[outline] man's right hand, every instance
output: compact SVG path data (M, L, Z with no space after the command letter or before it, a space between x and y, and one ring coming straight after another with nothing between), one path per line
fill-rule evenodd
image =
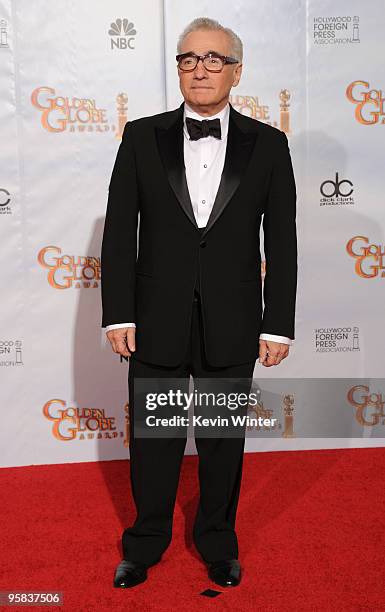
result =
M125 357L131 357L131 353L135 352L136 348L135 343L135 337L136 327L126 327L124 328L119 328L108 331L106 335L110 342L114 352L119 354Z

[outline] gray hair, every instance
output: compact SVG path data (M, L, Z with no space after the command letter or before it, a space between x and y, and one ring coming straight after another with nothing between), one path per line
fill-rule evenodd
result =
M200 17L195 19L187 25L179 37L177 45L177 54L181 53L181 49L184 39L189 33L200 30L217 31L222 31L226 33L230 40L230 54L240 62L242 62L243 56L243 45L241 40L235 32L229 28L223 26L216 20L204 17Z

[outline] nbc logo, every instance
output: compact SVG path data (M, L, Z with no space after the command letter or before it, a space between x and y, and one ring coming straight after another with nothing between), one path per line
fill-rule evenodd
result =
M134 49L135 36L137 33L133 22L129 22L126 18L122 19L118 18L110 24L110 28L108 32L110 36L111 45L111 49L117 48L118 49Z

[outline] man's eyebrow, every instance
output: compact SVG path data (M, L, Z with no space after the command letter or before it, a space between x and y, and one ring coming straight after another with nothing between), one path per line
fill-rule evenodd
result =
M203 54L203 55L211 53L219 55L223 56L221 55L223 54L215 50L210 50ZM188 54L192 54L199 55L199 54L192 50L186 52L184 52L183 55Z

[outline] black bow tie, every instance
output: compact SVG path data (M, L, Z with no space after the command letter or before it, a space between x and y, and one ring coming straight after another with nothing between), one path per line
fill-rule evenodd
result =
M216 138L221 139L221 130L220 119L218 118L210 120L200 120L194 119L190 117L186 117L186 126L191 140L197 140L206 137L210 135Z

